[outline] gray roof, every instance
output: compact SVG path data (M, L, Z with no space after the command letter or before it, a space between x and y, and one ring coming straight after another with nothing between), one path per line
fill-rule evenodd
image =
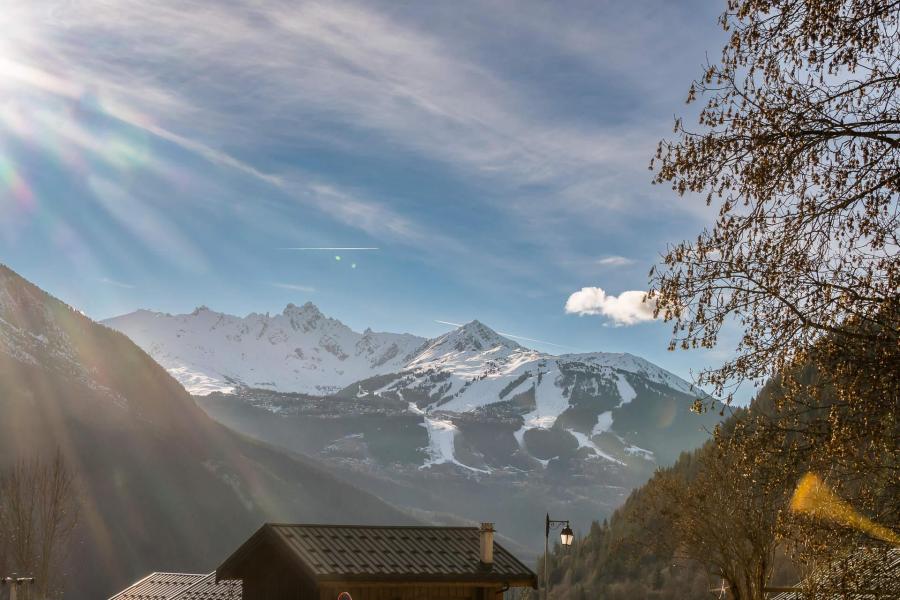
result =
M316 581L403 582L495 582L535 586L536 575L500 544L494 542L494 564L486 569L480 562L480 532L478 527L383 526L266 524L227 560L217 571L223 576L237 578L240 570L239 565L261 543L274 543L285 551L286 555Z
M797 586L797 591L784 592L773 596L771 600L804 600L813 597L819 600L870 600L886 598L900 598L900 548L860 548L843 559L834 561L826 568L814 573L806 580Z
M216 581L215 573L201 574L154 572L113 596L108 600L241 600L241 582L230 580Z
M154 572L108 599L111 600L167 600L187 587L206 577L206 574L198 574Z
M207 575L202 579L178 593L168 600L242 600L242 582L239 580L225 580L217 581L216 573L214 572Z

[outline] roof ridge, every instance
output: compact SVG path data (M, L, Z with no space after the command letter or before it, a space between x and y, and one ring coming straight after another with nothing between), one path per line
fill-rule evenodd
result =
M276 527L343 528L358 528L381 529L422 529L433 530L437 529L446 530L454 529L463 530L479 530L479 526L455 526L433 525L377 525L355 524L327 524L305 523L266 522L265 525Z

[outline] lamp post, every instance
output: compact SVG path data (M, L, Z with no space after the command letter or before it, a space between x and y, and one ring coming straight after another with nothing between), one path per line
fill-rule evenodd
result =
M565 547L571 546L574 538L574 534L571 528L568 520L555 520L551 519L548 512L546 516L545 529L545 543L544 566L544 599L547 600L549 593L549 574L548 567L549 545L549 534L552 529L557 529L563 526L560 536L561 544Z

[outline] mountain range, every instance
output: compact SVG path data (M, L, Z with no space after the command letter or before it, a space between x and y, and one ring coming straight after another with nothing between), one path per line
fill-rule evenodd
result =
M456 428L448 415L503 416L520 424L511 434L519 447L541 462L553 458L532 450L553 430L566 432L575 445L595 457L619 463L622 454L653 460L655 452L662 451L662 462L671 462L683 447L679 436L670 431L667 440L649 440L639 433L644 427L632 418L630 404L652 404L656 407L699 394L689 383L643 359L629 354L595 353L554 356L523 347L476 320L431 340L408 334L356 332L337 320L326 316L309 301L301 307L289 304L280 315L252 314L242 318L199 307L190 314L172 315L143 310L107 320L103 323L128 335L195 395L252 390L329 397L350 395L375 402L395 401L411 413L421 416L429 438L426 465L448 463L475 470L485 470L459 461L453 451ZM291 410L282 403L270 406L273 411ZM478 462L489 471L495 466Z

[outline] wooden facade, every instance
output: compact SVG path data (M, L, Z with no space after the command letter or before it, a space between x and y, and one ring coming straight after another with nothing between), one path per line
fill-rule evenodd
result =
M483 586L474 586L467 584L460 584L456 585L448 584L421 585L413 584L403 586L353 583L349 585L323 585L319 592L318 600L336 600L341 592L349 592L353 600L496 600L496 593L503 589L496 584Z
M263 545L244 561L240 569L242 584L243 598L259 600L279 600L283 599L300 600L313 600L319 597L315 581L307 574L302 572L271 545Z

